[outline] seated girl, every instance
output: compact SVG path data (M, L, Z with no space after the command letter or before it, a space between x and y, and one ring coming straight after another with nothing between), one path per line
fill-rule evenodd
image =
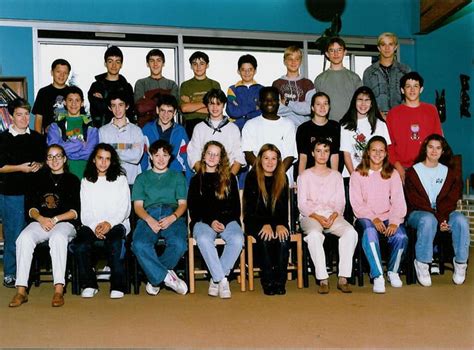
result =
M374 136L369 141L367 147L362 156L362 161L351 175L350 182L350 200L354 213L357 218L357 224L363 229L362 246L370 267L370 276L374 279L373 288L373 293L385 293L385 287L379 241L379 234L384 235L387 239L390 250L390 257L388 262L387 275L392 287L402 287L402 282L398 274L402 259L408 243L406 232L403 223L406 212L406 206L401 179L398 173L388 161L388 148L386 140L381 136Z
M289 253L288 196L288 184L279 149L272 144L264 144L260 150L253 168L246 177L244 191L244 220L246 232L256 238L258 251L261 259L261 267L262 271L261 282L265 295L286 294L285 287Z
M132 249L137 259L148 279L146 290L149 295L157 295L160 290L160 285L163 281L166 286L183 295L187 293L188 289L186 283L179 278L173 270L187 249L187 229L185 220L183 216L187 210L186 197L187 193L185 177L181 171L172 170L168 168L172 157L172 147L167 141L157 140L149 147L150 159L153 168L146 171L138 176L134 184L132 196L135 212L139 219L133 235ZM163 254L158 257L155 246L160 238L164 239L166 244Z
M191 222L191 229L196 240L198 246L211 274L211 278L208 292L209 296L218 296L222 298L231 298L231 292L227 278L241 252L244 242L240 219L241 207L236 177L230 173L229 159L223 145L216 141L208 141L204 146L196 175L191 180L188 195L188 203ZM217 236L223 239L226 243L220 259L214 241Z
M433 252L433 242L437 232L441 230L440 234L451 234L455 256L453 260L454 269L453 280L454 284L463 284L465 279L469 252L469 226L467 218L461 213L456 211L457 202L462 192L462 181L460 175L453 169L451 148L443 137L437 134L432 134L427 137L421 145L420 152L413 166L406 171L405 192L408 208L408 225L417 230L417 239L415 249L415 259L414 264L418 281L423 286L431 286L431 279L428 265L432 262Z
M32 190L26 197L25 206L28 210L30 221L29 225L22 231L16 242L17 269L16 276L16 283L17 293L9 304L10 307L16 307L28 301L27 290L32 258L36 245L42 242L49 241L50 253L52 265L54 292L52 303L52 307L61 307L64 303L63 294L64 290L68 243L72 240L76 233L76 228L79 222L78 217L80 206L79 192L80 188L80 181L76 176L68 172L66 164L67 159L64 150L61 146L53 144L47 148L46 159L47 169L39 172Z
M93 243L97 241L103 241L107 252L108 264L111 269L111 290L110 297L114 299L123 297L126 290L125 260L125 237L130 231L129 217L130 213L130 193L127 179L124 171L121 167L118 154L110 144L99 143L94 149L87 163L81 185L80 195L81 201L81 219L82 225L78 231L76 239L74 252L78 263L80 284L83 289L81 294L82 298L92 298L98 291L97 279L91 260L91 252Z

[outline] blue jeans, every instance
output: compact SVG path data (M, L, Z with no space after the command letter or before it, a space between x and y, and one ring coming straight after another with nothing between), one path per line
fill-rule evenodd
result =
M24 201L24 195L6 195L0 194L0 207L3 224L4 240L4 276L15 277L16 271L16 241L22 230L26 227Z
M370 267L370 275L373 279L383 275L383 269L381 263L381 257L379 239L379 233L371 220L363 218L357 220L356 226L363 228L362 246ZM388 237L387 242L389 246L390 256L387 268L387 271L398 273L401 261L402 261L408 244L408 239L404 225L400 224L393 236ZM389 223L387 219L383 222L387 228Z
M417 240L415 248L416 254L416 260L423 263L431 263L433 256L433 242L438 229L438 223L437 219L432 213L424 211L413 211L408 217L408 225L416 229L417 231ZM451 228L452 239L455 256L455 262L463 264L467 262L469 254L469 243L470 239L469 234L469 226L467 218L461 213L454 211L449 214L448 224ZM449 234L449 232L441 232L441 234Z
M209 225L202 222L198 222L195 224L193 233L200 251L207 266L214 282L218 282L227 276L228 276L241 252L244 242L244 238L242 229L236 221L232 221L226 225L224 231L219 234L214 231ZM218 235L226 242L223 252L220 258L219 257L214 241Z
M152 285L157 286L164 280L169 270L174 269L180 259L187 250L187 230L184 217L180 217L165 230L160 230L158 233L154 233L145 221L141 219L138 220L133 236L132 249L140 265L144 271L149 281ZM148 214L157 220L172 214L175 208L167 205L161 205L152 207L147 209ZM161 256L158 256L155 246L160 238L164 239L166 244L165 249Z

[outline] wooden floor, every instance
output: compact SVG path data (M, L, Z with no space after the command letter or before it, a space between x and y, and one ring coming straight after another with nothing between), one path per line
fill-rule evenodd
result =
M31 289L29 302L16 309L6 307L15 290L0 287L0 347L75 348L299 348L419 348L474 349L474 278L472 268L464 285L456 287L451 280L452 272L447 270L445 276L433 276L433 286L428 289L415 284L398 289L388 286L386 295L374 295L366 278L364 287L353 287L353 294L343 294L335 288L336 276L330 278L330 295L317 295L313 279L309 289L297 289L295 280L287 283L288 294L284 296L264 296L257 279L255 292L240 292L236 281L231 282L232 300L223 300L207 296L207 281L198 281L196 294L183 296L164 289L157 297L147 296L142 285L140 295L127 295L122 300L111 300L108 296L108 284L101 283L101 290L95 298L88 300L67 294L65 307L51 308L52 286L47 283Z

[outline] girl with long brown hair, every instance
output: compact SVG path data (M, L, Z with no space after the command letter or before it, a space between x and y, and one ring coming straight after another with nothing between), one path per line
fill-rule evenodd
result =
M240 215L241 207L236 177L230 173L229 159L223 145L216 141L208 141L204 146L201 156L200 165L195 176L191 180L188 195L188 207L191 220L190 227L198 246L211 274L211 278L208 292L209 296L218 296L222 298L231 298L231 292L227 277L230 273L243 247L243 234L240 221ZM219 258L214 242L217 235L226 242L223 253Z
M246 178L244 192L244 220L246 232L257 240L257 248L260 254L262 274L261 281L265 295L285 294L286 272L288 262L289 248L288 201L288 182L285 174L285 170L279 149L274 144L266 144L261 147L254 166Z

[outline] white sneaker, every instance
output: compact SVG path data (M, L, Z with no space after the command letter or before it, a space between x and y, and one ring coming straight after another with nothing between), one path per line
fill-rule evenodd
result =
M385 293L385 280L382 274L373 280L373 292L376 293L381 294Z
M455 284L460 285L464 283L466 275L467 264L466 263L462 264L456 263L454 257L453 260L454 271L452 279Z
M97 276L97 279L100 280L110 280L111 275L110 272L111 271L110 267L106 265L102 270L99 270L99 272L104 272L103 274L99 273Z
M403 284L400 278L398 273L390 271L388 271L387 274L387 278L393 288L398 288L402 287Z
M428 287L432 285L429 269L429 265L425 263L420 262L415 259L414 262L414 266L415 268L418 281L422 286Z
M112 290L110 293L110 298L113 299L119 299L124 297L124 293L120 291L116 290Z
M211 277L211 279L209 285L208 291L208 295L210 296L217 297L219 294L219 284L214 282Z
M156 296L160 291L160 287L158 286L156 287L151 284L152 283L147 282L146 286L146 290L147 294L154 296Z
M438 275L440 274L440 270L439 265L437 262L432 262L430 272L433 275Z
M219 282L218 287L218 291L219 297L224 299L231 298L231 293L229 283L227 279L228 278L224 278Z
M86 288L82 291L81 296L83 298L91 298L95 296L98 292L98 289L92 288Z
M184 295L188 292L188 288L185 282L179 278L173 270L168 270L168 273L164 281L166 286L172 289L177 293L183 295Z

